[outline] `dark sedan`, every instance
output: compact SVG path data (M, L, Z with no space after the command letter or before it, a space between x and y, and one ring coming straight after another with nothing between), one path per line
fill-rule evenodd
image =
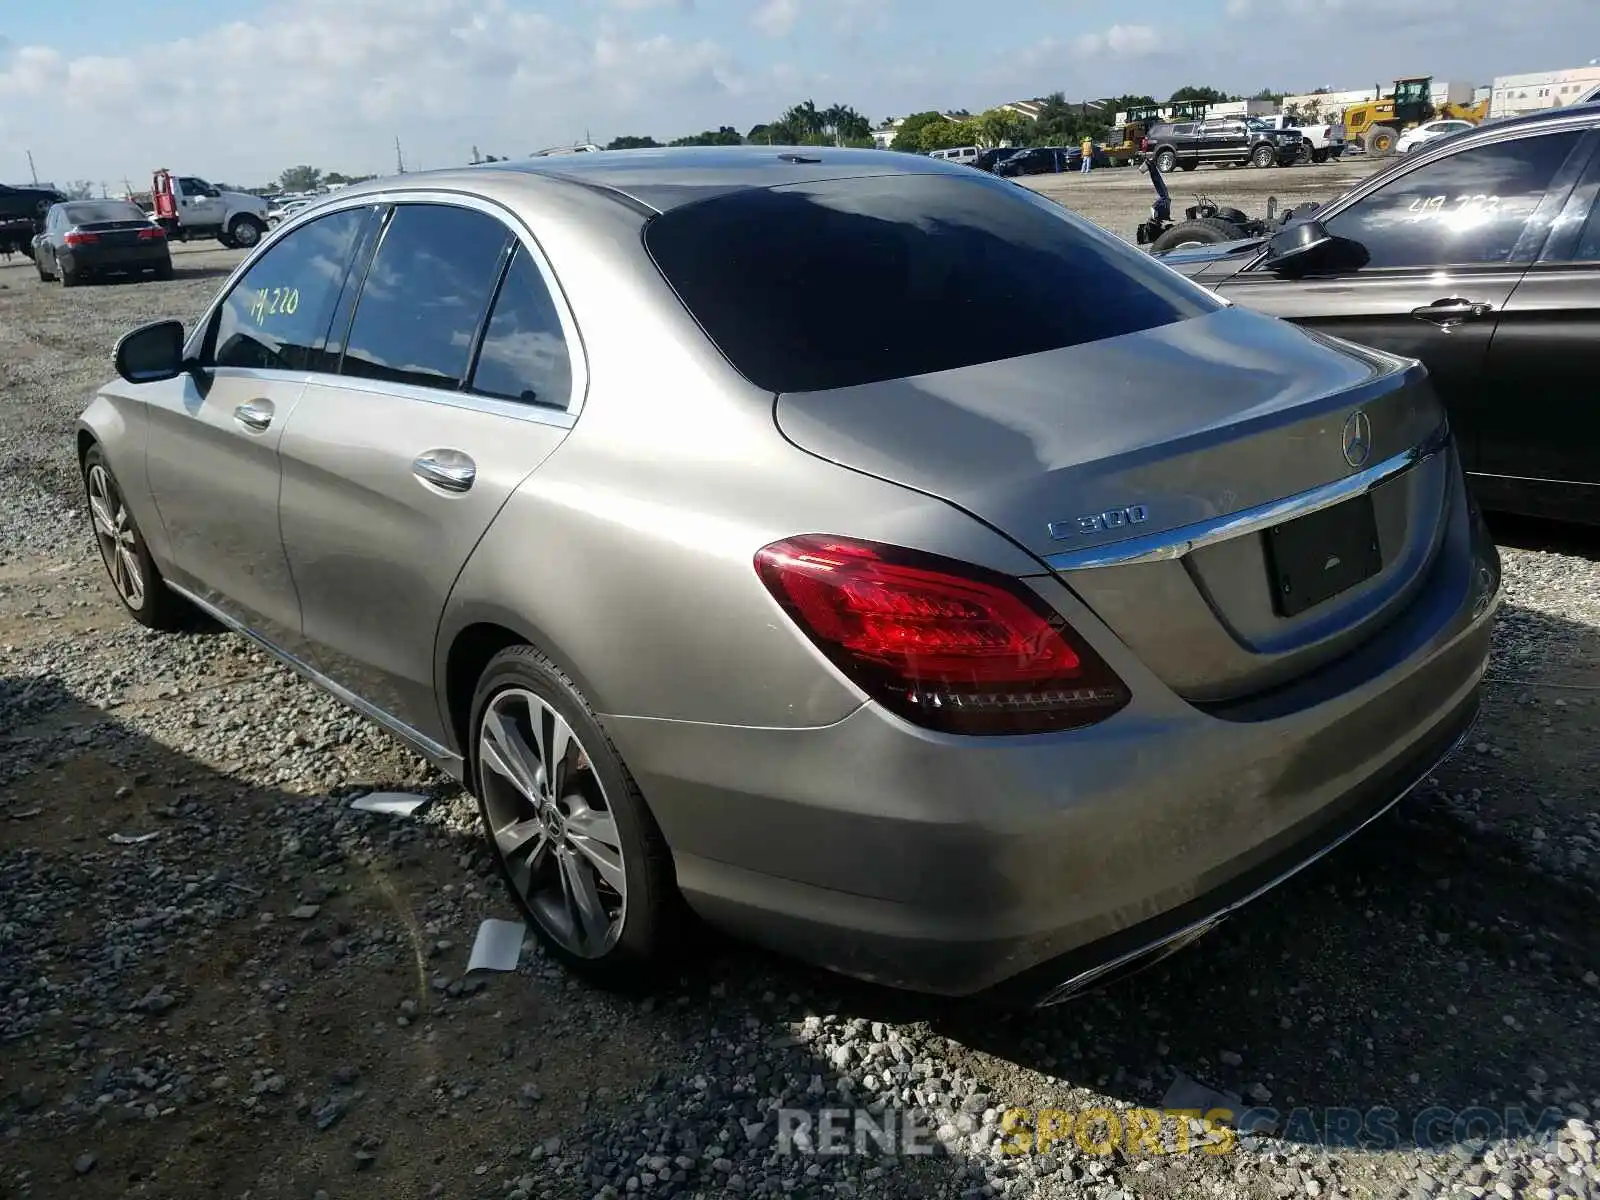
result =
M172 278L173 268L166 232L133 203L116 200L69 201L52 206L46 216L44 231L34 239L34 261L41 281L56 278L68 288L91 278L117 274L151 273L162 280Z
M997 175L1012 177L1040 174L1079 171L1082 164L1082 151L1080 146L1066 147L1034 147L1018 152L998 165L994 170ZM1094 147L1092 165L1097 167L1110 165L1110 161L1097 142Z
M1600 403L1596 402L1600 339L1600 109L1588 106L1516 118L1429 143L1304 219L1294 221L1271 236L1168 252L1162 261L1238 303L1337 336L1422 360L1447 406L1475 492L1484 508L1600 523Z

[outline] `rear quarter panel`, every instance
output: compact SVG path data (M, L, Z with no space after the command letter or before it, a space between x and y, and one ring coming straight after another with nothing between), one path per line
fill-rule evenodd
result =
M737 377L679 302L641 246L641 217L623 207L585 199L567 206L553 202L529 219L570 302L589 363L589 392L574 429L561 446L513 495L468 561L446 606L437 641L436 677L442 684L454 639L475 621L491 621L521 633L565 668L602 714L772 727L817 726L841 719L863 701L792 625L760 583L752 562L759 547L779 538L807 532L845 534L923 548L1019 575L1044 573L1037 559L945 502L813 457L786 442L773 423L774 397Z

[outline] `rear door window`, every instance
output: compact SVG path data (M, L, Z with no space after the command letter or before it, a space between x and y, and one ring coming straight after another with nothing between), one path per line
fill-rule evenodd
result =
M565 408L569 405L572 389L571 361L557 309L540 270L526 249L518 246L490 315L470 384L472 392L527 403Z
M1366 250L1368 267L1379 268L1509 263L1523 232L1556 175L1582 137L1581 131L1567 131L1504 141L1467 149L1399 176L1325 222L1329 233L1358 243Z
M963 177L927 172L743 190L669 210L647 223L644 242L656 263L700 325L736 369L758 386L778 393L830 389L950 369L1116 337L1216 310L1221 301L1117 239L1081 221L1047 198L978 173Z
M340 370L340 374L454 391L464 386L477 338L502 271L511 240L510 231L497 219L473 209L435 204L399 204L382 235L358 299Z

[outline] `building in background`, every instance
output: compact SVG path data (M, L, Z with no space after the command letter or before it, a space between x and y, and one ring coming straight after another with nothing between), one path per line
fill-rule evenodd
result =
M1496 77L1493 83L1489 111L1490 118L1508 117L1561 106L1578 101L1600 84L1600 60L1594 60L1586 66L1553 71Z

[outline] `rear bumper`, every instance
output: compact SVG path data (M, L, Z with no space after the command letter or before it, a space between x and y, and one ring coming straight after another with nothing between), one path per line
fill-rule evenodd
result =
M1425 586L1391 622L1349 655L1272 694L1234 705L1191 706L1144 680L1133 705L1101 726L1062 735L992 739L948 737L913 728L870 704L823 729L756 729L627 718L605 720L672 847L682 892L704 918L749 939L847 974L920 991L1032 1001L1195 929L1285 877L1393 804L1461 738L1475 713L1499 581L1498 557L1482 523L1459 498Z
M170 260L170 253L166 241L153 241L147 244L92 249L82 248L62 251L58 257L62 269L74 273L135 271L155 268Z

